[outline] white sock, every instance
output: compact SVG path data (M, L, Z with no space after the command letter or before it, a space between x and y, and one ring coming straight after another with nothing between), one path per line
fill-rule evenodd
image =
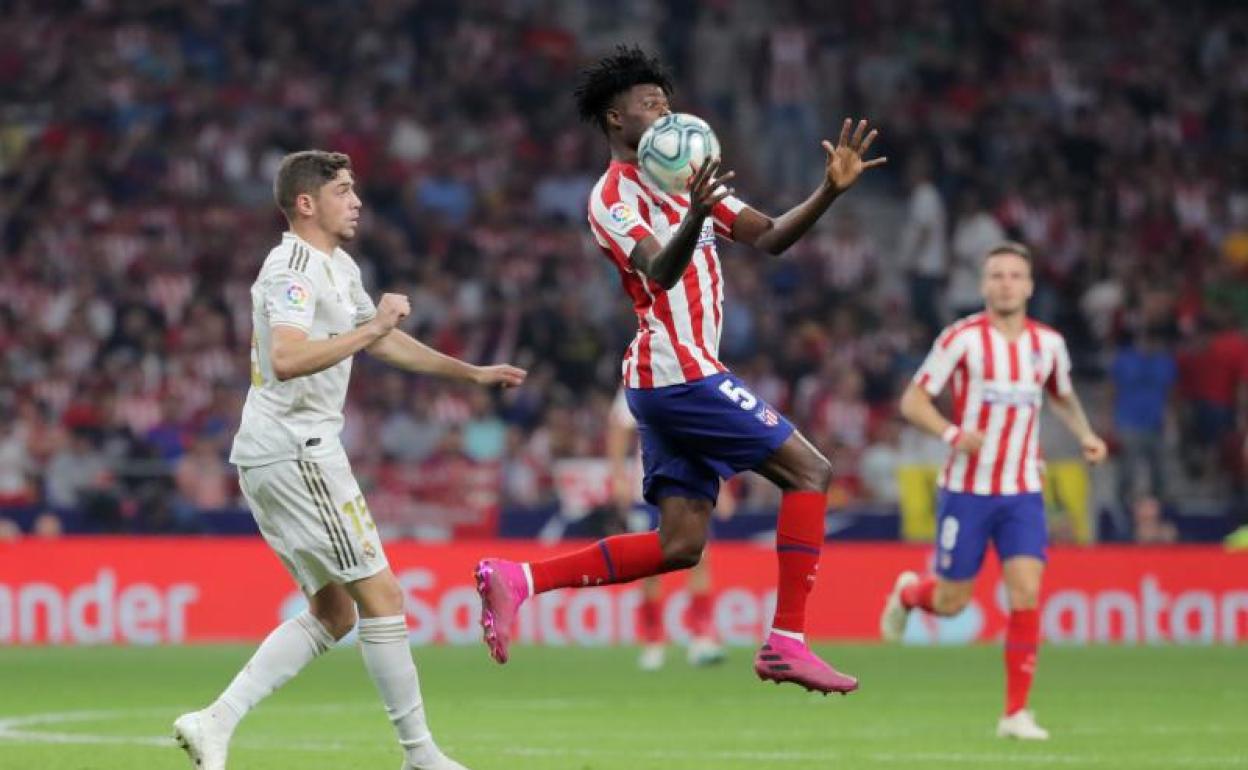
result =
M521 564L522 571L525 577L529 596L531 597L535 595L534 582L530 565L530 564L526 562Z
M209 715L222 727L231 733L243 716L262 700L293 677L305 666L332 646L336 640L308 610L299 615L281 624L268 635L247 663L221 695L208 709Z
M419 767L436 760L442 754L434 742L426 722L417 671L411 652L405 615L360 619L358 636L365 665L379 692L409 762Z

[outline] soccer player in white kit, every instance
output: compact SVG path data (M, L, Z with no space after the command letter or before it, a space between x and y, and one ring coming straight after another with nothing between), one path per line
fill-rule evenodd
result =
M956 322L944 330L901 399L901 413L913 424L945 440L952 450L939 480L936 573L922 578L912 571L899 575L881 616L881 634L889 642L902 638L910 609L918 608L939 616L954 616L969 604L989 540L1000 558L1010 611L1005 638L1006 704L996 732L1003 737L1044 741L1049 736L1027 708L1040 637L1038 604L1047 546L1037 422L1046 391L1054 412L1079 440L1085 460L1096 465L1106 458L1106 444L1092 429L1071 383L1071 364L1065 341L1056 330L1027 318L1026 306L1033 290L1030 252L1023 244L1008 242L989 250L983 263L981 286L986 310ZM932 401L951 382L954 414L947 420Z
M358 625L362 658L397 732L404 754L403 770L463 770L463 766L440 752L427 725L415 666L411 653L400 585L390 568L374 525L339 438L353 355L364 349L394 367L490 385L518 386L527 373L510 365L474 366L434 351L397 328L411 310L406 296L385 293L375 307L362 286L359 267L341 245L356 235L361 206L347 155L313 150L285 156L275 182L275 199L291 226L265 260L251 291L253 314L251 385L229 460L239 467L240 485L261 532L310 601L309 609L274 629L218 699L204 709L181 716L174 724L174 736L199 770L224 770L232 731L247 712Z

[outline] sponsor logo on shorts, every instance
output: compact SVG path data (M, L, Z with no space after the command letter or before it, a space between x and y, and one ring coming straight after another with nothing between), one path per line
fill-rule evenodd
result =
M376 558L377 555L376 550L371 542L365 541L363 545L363 553L367 561L371 561Z

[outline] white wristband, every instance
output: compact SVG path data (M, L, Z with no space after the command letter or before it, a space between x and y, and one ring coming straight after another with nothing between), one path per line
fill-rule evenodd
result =
M961 430L958 426L950 424L942 433L941 436L942 441L951 446L956 445L962 434Z

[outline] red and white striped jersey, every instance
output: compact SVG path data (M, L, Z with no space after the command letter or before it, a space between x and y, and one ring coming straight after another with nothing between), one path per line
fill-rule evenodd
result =
M939 480L940 486L948 491L992 495L1038 492L1042 489L1037 422L1045 391L1064 396L1072 394L1071 363L1064 339L1056 330L1028 318L1023 333L1012 342L992 326L986 313L977 313L948 326L936 341L913 381L935 398L952 379L953 412L952 422L964 430L978 430L986 436L981 450L974 453L952 451Z
M727 370L718 360L718 348L722 327L723 277L714 237L730 238L734 221L746 204L731 195L716 206L704 225L692 259L681 280L668 291L633 267L629 257L638 242L650 235L665 245L672 237L689 209L688 197L668 195L645 184L635 164L613 161L590 193L588 220L596 241L619 272L624 289L632 301L640 327L625 356L623 364L624 385L636 388L651 388L690 382Z

